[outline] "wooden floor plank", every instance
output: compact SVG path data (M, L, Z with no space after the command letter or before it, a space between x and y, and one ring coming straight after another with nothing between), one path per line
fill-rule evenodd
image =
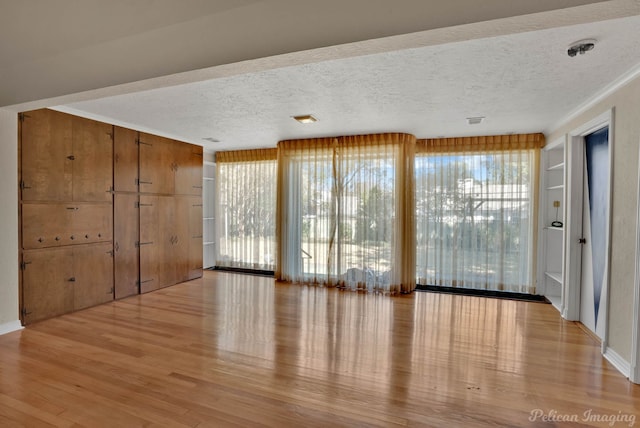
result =
M623 416L640 418L640 387L629 382L601 357L599 345L573 322L564 321L549 304L417 292L411 295L392 297L276 283L268 278L207 271L201 279L30 325L27 329L0 336L0 426L111 426L152 426L193 427L226 426L562 426L558 421L530 420L531 412L538 408L545 413L578 418L578 426L629 426L629 422L583 420L586 411L604 417Z

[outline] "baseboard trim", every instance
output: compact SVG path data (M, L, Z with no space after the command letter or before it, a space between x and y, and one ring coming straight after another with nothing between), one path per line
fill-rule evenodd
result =
M608 361L619 371L626 377L629 378L630 372L631 367L629 362L622 357L615 351L611 347L607 347L603 355L606 360Z
M3 335L15 331L23 329L23 328L19 320L18 320L7 323L1 324L0 325L0 335Z

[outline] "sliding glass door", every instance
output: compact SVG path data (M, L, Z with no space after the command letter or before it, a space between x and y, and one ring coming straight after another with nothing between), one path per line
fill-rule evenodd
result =
M407 273L405 266L407 258L404 249L405 238L413 238L402 229L406 223L406 215L413 205L411 190L405 192L405 175L404 137L392 134L366 138L360 137L348 137L307 142L285 142L280 144L279 196L280 226L279 242L280 268L277 278L289 281L339 286L352 289L389 292L402 292L404 287L414 289L414 264Z

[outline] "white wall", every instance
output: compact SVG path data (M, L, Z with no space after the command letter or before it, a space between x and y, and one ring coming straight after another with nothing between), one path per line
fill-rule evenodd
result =
M608 346L628 363L631 359L631 346L633 319L635 260L636 216L638 197L638 179L639 167L638 163L640 134L640 77L632 81L609 96L550 135L546 140L554 141L563 135L572 131L611 108L615 108L613 151L613 180L612 187L613 197L611 217L612 226L611 237L611 262L610 269Z
M17 167L18 163L17 144L18 139L17 126L17 117L16 113L0 108L0 238L0 290L0 334L19 328L18 289L18 277L19 273L18 258L18 172Z

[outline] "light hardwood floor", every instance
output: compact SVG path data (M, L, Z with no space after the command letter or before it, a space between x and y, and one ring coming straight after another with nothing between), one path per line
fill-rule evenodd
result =
M547 416L577 418L576 426L630 426L630 418L640 418L640 387L630 383L600 356L599 345L575 324L561 320L556 310L546 304L418 292L408 296L390 297L274 283L274 279L205 271L204 278L38 323L18 332L0 336L0 426L124 427L137 426L423 426L446 427L504 426L564 426L556 421L530 420L531 411L539 409ZM614 425L584 419L590 408L592 417L619 418Z

